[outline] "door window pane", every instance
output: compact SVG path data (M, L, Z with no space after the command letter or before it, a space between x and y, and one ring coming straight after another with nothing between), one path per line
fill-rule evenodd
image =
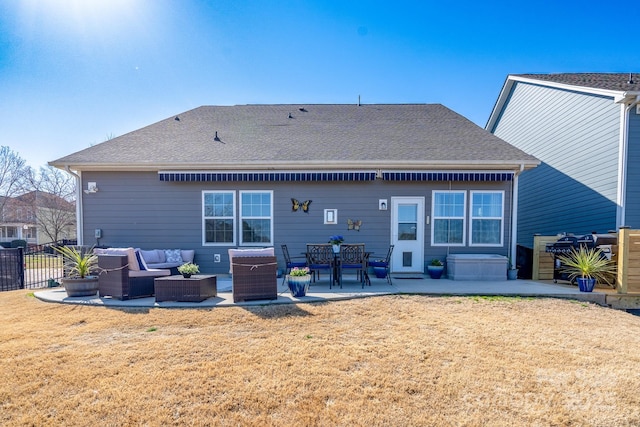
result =
M398 240L417 240L417 227L418 207L414 204L409 205L399 205L397 210L398 214L398 231L397 229Z

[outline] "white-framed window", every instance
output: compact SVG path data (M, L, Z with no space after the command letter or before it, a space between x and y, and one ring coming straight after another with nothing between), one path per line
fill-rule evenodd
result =
M205 191L203 194L203 245L236 245L236 240L235 233L236 227L235 191Z
M0 238L17 238L18 236L18 231L17 227L11 226L4 226L0 227Z
M273 191L240 191L240 216L241 232L240 245L272 245L273 239Z
M466 216L466 191L446 191L434 190L432 193L432 240L431 244L434 246L462 246L465 244Z
M203 246L268 246L273 244L273 191L258 190L254 191L240 191L227 190L223 191L203 191Z
M470 191L471 208L470 219L470 246L502 246L504 234L504 191Z

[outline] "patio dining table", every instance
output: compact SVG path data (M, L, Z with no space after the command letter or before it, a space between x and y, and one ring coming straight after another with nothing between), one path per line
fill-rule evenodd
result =
M309 264L311 264L311 260L310 256L309 247L331 247L333 256L332 257L332 283L333 285L342 283L342 269L339 267L342 261L341 256L341 251L333 251L333 245L323 243L321 244L307 244L308 251L303 253L307 258ZM364 284L371 286L370 278L367 269L369 257L374 253L365 251L364 252L364 267L362 270ZM344 244L345 246L349 246L349 244Z

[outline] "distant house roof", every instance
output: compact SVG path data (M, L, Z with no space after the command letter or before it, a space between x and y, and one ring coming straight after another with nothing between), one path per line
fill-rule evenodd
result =
M14 198L22 203L41 208L50 208L54 207L59 210L74 211L75 209L75 204L66 200L58 195L42 191L34 190L16 197Z
M151 125L50 162L53 166L78 170L149 170L170 169L174 170L233 169L347 169L381 167L493 169L516 168L519 164L529 169L539 164L538 160L491 134L462 116L439 104L383 105L301 105L264 105L204 106L181 113Z
M508 75L485 128L489 130L493 128L504 105L507 101L513 85L517 82L542 85L559 89L577 91L587 93L612 97L614 102L625 103L634 102L640 95L640 73L556 73L552 74L516 74Z
M542 81L560 83L569 85L615 91L640 91L640 74L626 73L561 73L557 74L517 74L512 76L533 79Z

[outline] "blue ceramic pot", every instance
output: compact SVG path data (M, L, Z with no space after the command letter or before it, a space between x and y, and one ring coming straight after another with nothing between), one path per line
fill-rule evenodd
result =
M429 265L431 266L427 266L427 269L429 274L432 279L439 279L442 275L444 270L444 266L433 266Z
M293 297L305 297L311 280L311 275L299 276L295 276L287 275L287 282L290 290Z
M386 268L384 267L374 267L373 270L376 277L379 278L383 279L386 278L387 274Z
M578 287L581 292L592 292L595 286L596 280L592 278L577 278Z

